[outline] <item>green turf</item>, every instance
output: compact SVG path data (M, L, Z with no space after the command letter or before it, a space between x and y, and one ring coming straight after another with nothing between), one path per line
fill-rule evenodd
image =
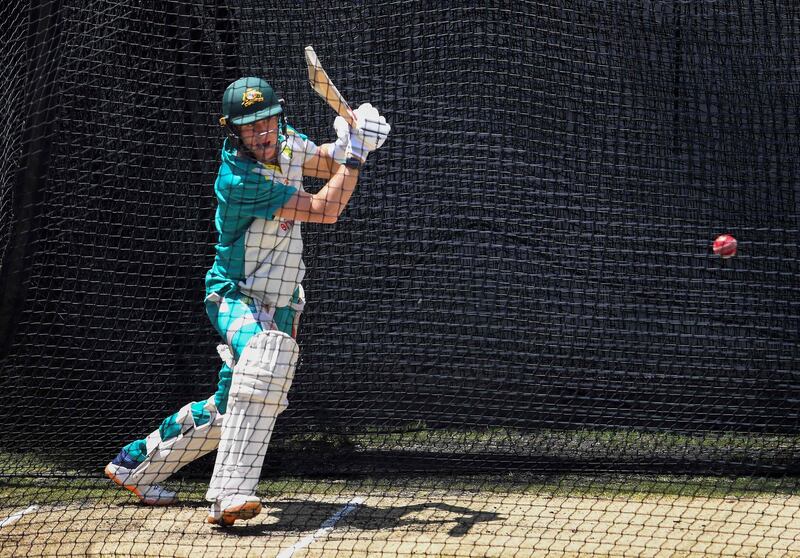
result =
M402 431L376 432L329 436L318 434L288 437L276 444L272 451L309 451L358 453L375 451L460 452L468 459L479 459L482 453L557 457L561 459L599 459L620 460L640 458L658 460L661 456L697 458L735 463L787 464L796 462L800 448L800 437L790 436L718 433L680 434L617 430L603 431L547 431L525 432L497 429L465 431L434 430L420 423ZM800 490L797 476L721 476L604 473L566 474L539 474L535 471L518 471L511 473L476 475L399 475L382 478L365 476L341 479L287 476L265 480L259 485L259 494L266 498L290 497L297 494L336 495L398 495L432 491L454 494L475 493L517 493L530 495L645 498L660 495L698 497L735 497L769 495L796 495ZM101 475L100 468L86 471L31 453L0 452L0 507L95 500L113 503L130 501L131 496ZM203 501L207 480L181 476L169 486L179 489L184 500Z

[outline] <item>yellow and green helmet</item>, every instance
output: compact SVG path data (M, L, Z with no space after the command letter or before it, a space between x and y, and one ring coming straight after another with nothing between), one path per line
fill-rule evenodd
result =
M255 77L242 77L229 85L223 94L222 107L222 116L219 123L224 126L231 125L237 126L251 123L281 113L282 109L281 103L270 84L265 80Z

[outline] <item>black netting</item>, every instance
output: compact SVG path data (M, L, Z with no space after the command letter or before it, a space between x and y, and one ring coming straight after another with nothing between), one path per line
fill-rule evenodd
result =
M27 114L25 103L26 97L25 91L29 84L28 63L26 56L26 44L30 39L30 22L26 12L17 5L11 5L3 14L7 27L3 34L3 44L5 48L0 53L0 63L4 69L4 77L0 93L0 102L4 108L5 131L0 137L0 216L0 269L6 269L5 258L11 251L12 228L17 215L14 209L14 188L20 168L20 161L23 147L22 136Z
M800 13L790 4L762 1L483 2L437 7L425 2L301 2L81 2L66 0L19 7L3 34L3 99L8 121L0 141L0 253L17 258L1 260L7 295L0 318L7 331L0 474L37 479L65 471L92 480L122 444L153 429L166 414L212 393L217 379L216 335L205 314L203 277L214 259L214 183L223 133L216 122L226 84L244 74L266 77L286 100L288 121L319 143L334 140L333 113L309 88L302 48L312 43L335 83L354 106L366 100L380 108L394 128L387 145L371 158L348 210L336 225L305 225L307 306L299 340L303 356L290 395L291 404L279 421L265 465L265 477L387 478L409 490L443 475L511 475L525 493L575 495L598 489L627 493L603 475L713 476L711 493L757 490L787 496L784 512L793 514L798 456L800 372L800 172ZM710 251L714 237L731 232L739 241L739 255L724 261ZM182 483L207 478L212 461L207 458L181 473ZM31 473L20 462L43 451L53 468ZM670 490L694 490L690 477L673 476ZM2 509L20 507L24 498L11 487ZM22 191L33 205L17 216L12 203ZM530 475L555 475L555 494ZM631 491L654 495L662 489L647 481ZM788 530L768 545L787 551ZM17 172L34 159L36 173ZM728 543L756 553L762 546Z

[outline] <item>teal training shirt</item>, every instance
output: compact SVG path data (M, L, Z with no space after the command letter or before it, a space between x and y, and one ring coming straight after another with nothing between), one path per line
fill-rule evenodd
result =
M218 202L215 218L218 239L214 264L206 276L206 294L237 288L270 304L282 306L288 303L288 298L302 279L305 268L301 258L302 246L299 223L274 218L274 214L302 187L302 167L304 159L317 153L317 148L306 136L289 127L287 135L279 137L281 149L276 165L265 165L251 159L239 156L225 139L221 153L221 162L214 188Z

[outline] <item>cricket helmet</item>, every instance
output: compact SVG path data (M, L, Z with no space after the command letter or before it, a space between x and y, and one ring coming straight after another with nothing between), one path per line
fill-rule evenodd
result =
M270 84L265 80L255 77L244 77L235 81L228 86L223 94L221 125L226 126L231 125L238 126L247 124L282 113L282 105Z

